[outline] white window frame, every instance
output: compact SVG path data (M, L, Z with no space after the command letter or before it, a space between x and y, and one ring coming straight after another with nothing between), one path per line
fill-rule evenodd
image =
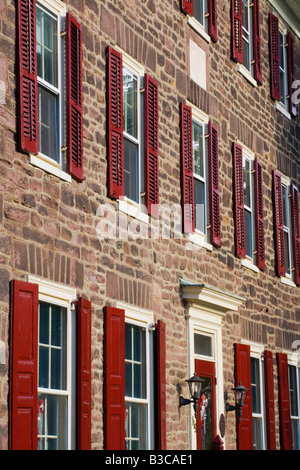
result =
M75 289L57 284L31 275L27 277L28 282L39 285L39 302L45 302L54 305L60 306L66 309L67 313L67 362L66 366L67 370L67 382L65 391L59 391L59 396L66 396L68 399L68 413L67 417L68 435L68 450L76 449L76 313L73 304L78 297ZM38 388L39 393L58 394L56 390Z
M188 23L191 27L193 29L208 43L210 43L211 39L208 33L208 24L207 15L208 9L207 0L203 0L202 8L203 20L203 24L199 21L193 16L187 15L187 19Z
M298 416L292 416L292 413L291 416L291 420L294 421L298 421L298 449L300 449L300 369L299 354L295 353L287 353L288 359L288 366L291 366L296 368L296 380L297 394ZM289 381L289 385L290 387L290 383Z
M254 65L253 36L253 2L250 0L248 0L247 9L248 7L248 27L247 31L242 23L242 44L246 38L249 45L249 58L250 70L242 63L237 63L237 69L239 73L240 73L255 87L257 86L257 82L254 76ZM249 36L248 40L244 35L245 31ZM243 46L244 48L244 43Z
M57 18L58 33L57 37L58 67L58 87L54 91L59 94L59 150L60 148L59 162L57 162L39 152L37 155L30 154L29 160L32 165L58 177L64 181L71 182L71 176L66 171L66 147L65 122L66 118L65 109L65 100L66 100L64 88L65 88L65 36L60 33L65 30L66 16L67 11L66 6L61 0L37 0L37 5L41 6L42 9L46 9ZM43 80L38 77L38 83L44 83ZM49 90L51 85L46 85Z
M148 450L154 449L155 442L154 427L154 348L153 338L154 322L154 317L153 312L138 307L134 307L125 303L118 302L117 307L125 311L125 323L134 325L145 328L146 334L146 399L141 399L126 397L124 398L128 402L147 404L148 411L147 420L147 424Z
M284 233L288 233L289 253L287 254L285 251L285 258L287 255L289 256L289 260L291 273L285 273L285 276L280 277L281 282L288 285L292 287L296 286L293 279L294 266L293 263L293 254L292 231L292 221L291 214L290 193L291 179L281 173L281 180L282 186L286 186L287 190L287 194L288 202L287 206L288 212L289 227L284 226Z
M275 102L275 109L278 111L290 120L291 120L291 115L289 111L289 99L287 98L288 94L288 64L287 41L287 29L281 20L279 20L279 33L283 36L284 52L284 64L279 64L281 73L281 70L284 74L284 81L285 97L285 101L280 100ZM281 75L280 77L280 83L281 81Z

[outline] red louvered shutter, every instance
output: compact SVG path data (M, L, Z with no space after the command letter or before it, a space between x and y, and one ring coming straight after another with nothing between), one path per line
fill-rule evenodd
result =
M241 422L237 422L237 446L238 450L253 450L253 435L252 412L251 376L250 346L242 344L235 344L235 372L236 386L240 383L245 387L249 389L243 408Z
M104 353L104 405L105 415L104 422L105 444L105 450L125 450L125 314L124 310L111 307L106 307L104 313L105 330Z
M270 61L271 83L271 97L275 100L280 101L280 66L279 43L279 27L278 18L272 14L270 14L269 19L269 25L270 57Z
M66 29L67 33L66 46L67 57L66 64L66 78L67 100L67 154L68 172L79 181L83 181L83 105L82 82L82 33L80 25L70 13L67 13L66 22Z
M291 186L291 210L292 232L293 247L294 267L294 282L298 285L300 285L300 236L299 213L299 206L298 193L298 189L293 183Z
M261 47L260 24L260 13L259 0L254 0L253 9L253 44L254 62L255 60L254 67L254 75L257 82L262 86L262 66Z
M13 281L11 292L10 359L10 450L37 450L37 428L38 424L37 415L38 393L38 286L34 284L18 281Z
M296 106L293 102L292 97L293 93L293 89L292 85L295 80L295 76L294 55L294 41L292 35L288 32L287 36L288 52L288 79L289 101L289 110L292 117L296 117L297 113L296 110Z
M145 142L145 202L149 214L157 218L159 214L159 161L158 122L158 83L151 77L147 74L145 74L144 81L145 96L144 105L144 120Z
M77 414L77 450L91 450L91 302L83 298L79 298L78 302L77 331Z
M192 108L181 102L180 108L181 122L181 170L182 202L183 224L183 229L185 233L193 233L195 229L194 204L194 190L193 167L193 155L192 132Z
M194 15L193 0L181 0L181 10L185 13L191 15L189 16L193 16Z
M217 0L208 0L208 31L209 35L214 42L217 42Z
M256 158L255 163L255 179L254 177L255 185L255 205L256 221L255 225L256 237L256 249L257 253L256 257L257 261L257 265L261 270L265 270L265 251L264 228L264 215L263 192L263 173L262 164Z
M38 97L37 74L36 37L36 0L18 0L17 4L18 12L18 98L19 102L18 113L19 139L19 147L21 151L37 154L39 150L38 127Z
M283 210L282 187L281 177L280 173L273 169L273 202L274 216L275 236L276 258L276 270L278 276L285 276L285 258L284 235L284 229Z
M242 63L243 61L243 52L242 29L242 0L232 0L232 50L233 60Z
M123 75L122 54L108 46L107 53L107 116L108 156L108 192L110 197L117 199L124 195L124 149L123 126Z
M264 351L264 366L265 388L265 394L266 416L267 442L267 450L276 450L276 441L275 418L275 409L274 390L273 367L273 356L271 351Z
M288 374L288 368L287 355L283 353L277 353L278 379L279 403L280 429L280 434L281 450L292 450L293 445L292 442L292 428L291 424L290 403L289 381Z
M242 148L239 144L235 143L233 145L234 175L234 199L235 221L235 233L236 253L237 257L242 258L246 257L245 227L244 206L244 198L243 175L243 152Z
M219 160L218 137L218 130L216 126L209 122L209 179L210 177L209 186L209 193L210 215L210 240L213 245L220 247L221 245L221 227L220 204L219 174Z
M156 408L155 412L156 418L156 450L166 450L166 330L164 321L159 320L156 325L155 336L156 334L156 352L155 350L156 358L156 378L155 382L156 386Z

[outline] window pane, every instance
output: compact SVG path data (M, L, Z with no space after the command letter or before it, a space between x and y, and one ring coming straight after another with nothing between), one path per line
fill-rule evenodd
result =
M39 86L39 151L43 154L56 161L58 161L59 143L59 132L58 128L59 116L59 105L58 96L47 90L41 86Z
M124 131L134 138L138 138L137 123L137 77L135 76L129 71L124 67L123 70L123 99L124 121Z
M39 394L39 401L40 405L38 415L38 450L67 450L67 399L68 398L44 394Z
M253 413L260 413L261 411L260 394L260 389L259 368L259 360L254 358L251 358L251 377L252 399L252 409Z
M145 329L140 327L127 324L125 327L126 334L125 351L125 393L127 397L142 398L146 398L146 358Z
M193 122L193 148L194 170L194 174L195 174L203 178L204 176L204 172L203 149L203 127L199 124L194 121Z
M243 0L243 2L242 9L243 7L242 14L242 20L243 26L247 32L248 30L248 24L249 20L248 11L248 0Z
M43 10L37 7L36 13L37 19L37 52L38 72L38 76L50 84L56 87L58 86L58 62L57 39L57 20Z
M50 305L43 302L40 302L39 307L39 342L45 344L49 344L49 332L50 310Z
M38 386L42 388L49 388L49 369L50 365L49 360L49 348L39 346L39 375Z
M126 438L126 450L143 450L147 449L148 435L147 431L148 427L147 420L147 416L148 408L146 404L141 404L131 403L125 402L126 410L126 418L125 422Z
M212 357L212 340L210 336L207 336L199 334L194 334L194 344L195 354L197 354Z
M199 377L203 380L202 385L202 389L201 396L199 402L199 409L197 419L199 420L201 429L200 435L197 440L200 445L201 450L211 450L212 441L214 437L213 432L213 419L212 396L212 377L201 376Z
M139 201L138 192L138 176L139 172L138 167L138 146L134 143L125 138L124 141L124 188L125 196L134 201L137 202Z
M296 367L293 366L289 366L289 379L290 397L291 415L294 416L298 416L298 405L297 400L298 402L297 392L296 371Z
M195 228L203 233L206 233L205 210L205 186L203 182L198 180L199 179L194 178L194 192L195 214Z
M243 163L243 173L244 193L244 203L247 207L251 208L252 204L251 203L251 164L249 160L245 159Z
M252 258L253 254L252 243L252 213L245 209L244 213L245 219L245 230L246 250L246 255Z
M194 15L195 19L201 23L203 26L204 21L203 16L203 4L204 0L194 0Z
M253 420L253 449L256 450L263 450L262 428L262 419L257 417L254 417Z
M284 234L284 238L285 256L285 272L288 274L290 274L290 250L289 237L289 233L285 231Z

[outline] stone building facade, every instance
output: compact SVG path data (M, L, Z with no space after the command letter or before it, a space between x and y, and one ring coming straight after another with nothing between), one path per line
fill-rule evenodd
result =
M0 0L0 425L0 448L178 449L210 448L215 437L219 436L225 449L300 449L299 291L300 261L298 207L300 127L297 111L299 64L300 14L296 1L156 0ZM186 381L195 372L203 381L196 421L192 405L179 407L180 396L190 398ZM241 418L226 409L225 394L234 405L233 388L241 382L249 390Z

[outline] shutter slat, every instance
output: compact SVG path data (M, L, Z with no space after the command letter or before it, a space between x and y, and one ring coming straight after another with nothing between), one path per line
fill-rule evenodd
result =
M282 191L282 186L281 177L280 173L273 169L273 204L274 216L275 236L276 258L276 270L278 276L285 276L285 257L284 234L283 206Z
M122 54L115 50L109 46L107 52L107 122L108 130L107 134L108 138L108 188L109 196L117 199L124 195L124 149L123 126L123 67Z
M210 179L209 184L210 223L211 228L210 231L210 239L211 243L217 247L221 247L221 227L220 204L219 172L219 159L218 136L218 130L216 126L209 122L209 177Z
M233 145L234 175L234 199L235 221L235 234L236 252L236 256L240 258L246 258L245 226L244 207L244 198L243 175L243 152L242 148L239 144L235 143Z
M105 450L125 450L125 311L123 310L107 306L104 310L104 326L105 330L104 353L104 408L105 412L104 423L104 428Z
M288 369L287 354L283 353L277 353L278 379L279 408L280 424L280 434L281 450L292 450L293 445L292 442L292 429L291 425L290 404L290 395L289 386Z
M189 16L193 16L194 15L193 0L181 0L181 10L185 13L191 15Z
M156 418L156 450L166 450L166 331L165 322L158 320L155 331L156 341L156 382L156 408L155 412Z
M10 348L10 392L9 396L10 404L10 450L37 450L37 428L38 424L37 415L38 393L38 285L19 281L13 281L11 291Z
M300 233L299 210L298 189L293 183L291 186L291 210L292 232L293 247L294 269L294 282L298 285L300 285Z
M255 176L254 180L255 188L255 214L256 222L255 226L256 236L257 265L261 270L265 270L265 250L264 227L264 215L263 192L263 172L262 165L257 158L255 161Z
M38 96L37 73L36 36L36 0L20 0L17 2L18 18L18 96L19 101L18 114L19 138L19 150L25 152L37 154L39 150L38 131Z
M184 103L180 103L180 110L181 150L181 175L182 205L183 229L185 233L193 233L195 229L194 198L193 160L192 128L192 108Z
M280 67L279 44L279 23L277 17L270 13L269 18L269 26L270 58L270 62L271 84L271 97L275 100L280 101Z
M241 422L237 422L237 446L238 450L253 450L253 436L252 413L252 405L251 382L251 370L250 349L249 345L235 343L235 374L236 386L240 383L245 387L249 389L243 408Z
M254 75L257 82L262 86L262 67L261 46L260 23L260 13L259 0L254 0L253 9L253 44L254 62L255 60L254 67Z
M209 35L214 42L217 42L217 0L208 0L208 31Z
M273 367L273 356L271 351L264 350L264 366L265 388L266 419L267 439L267 450L276 450L276 440L275 417L275 407L274 390Z
M67 39L66 43L67 59L66 87L67 89L67 154L68 172L79 181L83 181L83 117L82 82L82 33L80 25L70 13L67 13L66 21Z
M242 17L242 0L232 0L232 50L233 60L242 64L243 60L243 51L242 30L242 26L243 22Z
M154 217L158 217L159 209L159 159L158 155L159 151L158 134L158 83L151 77L147 74L145 74L144 81L145 96L144 105L144 120L145 142L145 191L146 189L145 201L148 213Z
M77 341L77 450L91 450L91 302L83 298L79 298L78 302Z

